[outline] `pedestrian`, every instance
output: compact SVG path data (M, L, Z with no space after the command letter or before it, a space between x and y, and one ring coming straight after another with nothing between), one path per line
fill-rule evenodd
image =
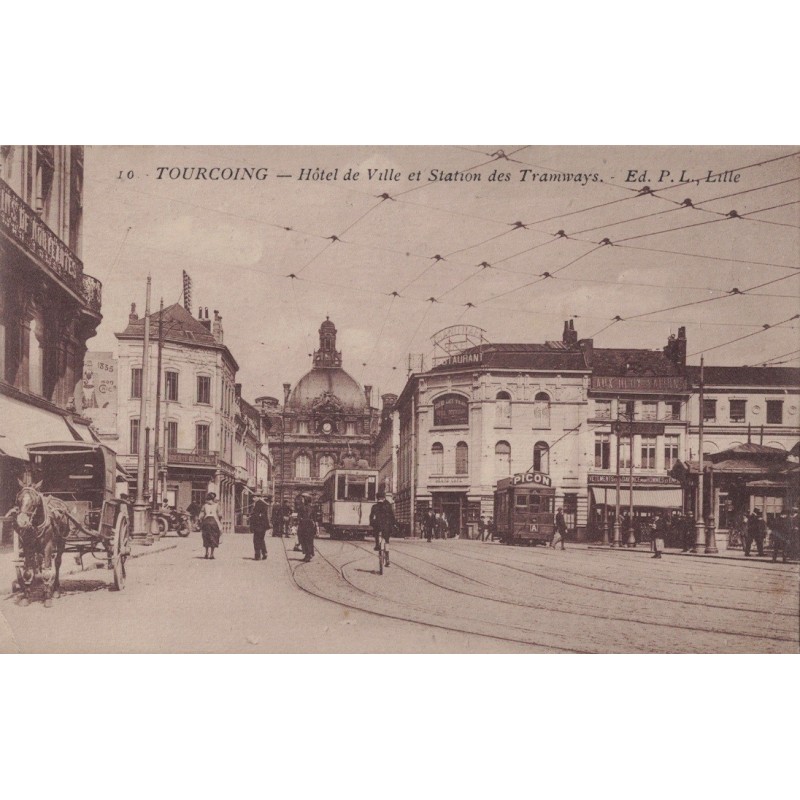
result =
M486 529L487 531L486 519L483 514L479 519L478 523L479 541L485 541Z
M493 542L495 540L496 532L496 526L493 517L489 517L487 523L487 535L489 536L489 540Z
M267 560L267 550L265 540L266 532L269 526L269 508L263 498L259 496L256 499L249 517L249 526L253 536L254 556L254 560Z
M653 550L653 554L652 558L660 559L665 546L665 540L668 526L665 514L660 514L657 518L655 522L652 538Z
M191 528L193 530L197 530L198 521L198 517L200 510L200 506L196 501L192 500L187 508L187 512L190 518Z
M284 532L284 513L282 504L277 504L273 507L272 516L272 537L282 537Z
M764 555L764 542L766 535L766 524L762 516L761 508L755 507L748 518L744 546L744 552L745 556L749 557L753 541L756 541L757 553L760 557Z
M565 550L564 539L566 532L566 526L563 509L559 506L555 518L554 532L550 547L556 550L556 545L560 542L560 549Z
M204 558L214 560L214 550L220 545L221 537L221 521L219 513L219 507L217 502L215 493L209 492L206 496L206 500L199 514L204 547L206 552Z
M304 554L303 562L310 562L315 555L314 540L316 533L316 526L309 506L305 504L298 507L297 515L298 517L298 536L300 545Z
M436 516L432 510L428 510L424 515L423 520L423 529L426 540L430 543L434 534L436 525Z
M682 542L682 552L687 553L693 548L696 534L695 529L695 520L693 512L688 512L683 519Z
M393 504L393 498L391 494L378 493L378 501L373 506L370 512L370 522L375 540L375 551L380 550L380 539L382 536L387 546L395 529L396 523ZM389 567L389 558L387 549L386 556L385 565Z
M448 522L443 512L438 512L436 516L436 521L435 538L440 539L446 539L448 535Z

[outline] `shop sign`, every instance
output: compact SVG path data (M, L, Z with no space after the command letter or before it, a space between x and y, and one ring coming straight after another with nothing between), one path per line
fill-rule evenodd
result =
M631 432L635 435L656 435L654 436L664 435L665 429L665 424L660 422L638 422L614 421L611 427L613 433L628 436Z
M682 376L591 376L591 389L602 391L625 392L682 392L686 390L686 379Z
M433 401L434 419L434 426L442 426L467 425L469 416L469 402L467 398L461 395L453 394L448 394Z
M548 487L553 483L549 475L541 472L530 471L525 473L515 473L512 479L512 484L516 485L525 484L536 484Z
M634 486L676 486L680 485L679 481L671 477L663 475L634 475L632 479ZM617 479L616 474L588 474L588 485L615 487ZM620 486L631 486L631 476L624 474L620 474Z
M429 486L469 486L469 478L466 476L429 476L428 483Z

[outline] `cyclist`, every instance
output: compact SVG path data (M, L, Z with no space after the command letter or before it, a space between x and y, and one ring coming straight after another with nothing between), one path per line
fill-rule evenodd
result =
M388 546L388 544L396 524L393 505L393 498L391 494L380 492L378 496L378 502L374 504L370 513L370 522L375 538L375 550L380 551L380 537L382 536ZM387 548L385 565L389 567L389 557Z

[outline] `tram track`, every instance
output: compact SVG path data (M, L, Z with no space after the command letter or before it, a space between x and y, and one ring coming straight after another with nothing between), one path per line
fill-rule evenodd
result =
M602 578L587 577L587 581L581 582L557 577L550 573L529 569L513 565L526 563L517 559L513 559L497 561L489 558L481 558L463 553L452 549L446 549L438 545L433 545L433 549L453 555L460 558L481 563L487 563L571 587L580 589L661 602L676 603L721 610L759 614L770 616L776 616L796 617L795 613L748 607L734 606L680 598L674 598L666 596L588 585L592 581L598 581L624 587L628 585L618 581Z
M440 622L414 618L397 613L389 613L331 596L315 585L313 589L299 581L296 572L302 567L302 562L293 566L288 554L288 550L284 544L284 553L291 578L297 588L311 595L348 609L361 611L378 617L411 623L425 627L461 634L540 648L544 650L571 653L586 653L590 651L554 644L547 644L528 637L506 636L496 633L488 633L470 628L446 625ZM365 596L382 603L391 602L413 609L423 616L432 614L430 609L420 608L401 601L391 601L384 597L356 585L344 573L345 568L357 562L365 560L367 552L371 560L375 558L373 551L367 551L351 542L340 542L353 545L359 553L358 558L350 559L339 567L316 547L316 553L339 577L349 588ZM478 619L462 618L465 622L483 626L497 624ZM527 634L536 634L533 630L516 626L504 624L506 628L516 628Z
M468 592L448 586L397 562L397 554L401 553L405 557L421 561L436 570L440 570L467 581L481 585L495 591L506 591L501 587L478 580L473 577L395 548L393 552L393 568L399 568L424 582L450 592L469 597L526 609L584 617L590 617L598 620L650 626L668 629L731 637L739 637L797 644L797 638L778 636L766 633L750 633L741 631L693 625L680 625L673 623L639 619L628 616L601 614L591 610L592 606L585 606L585 610L567 610L553 601L544 601L544 605L532 602L517 601L479 593ZM680 600L660 600L660 602L684 603ZM355 547L364 550L358 543L350 543ZM441 552L453 552L435 548ZM491 561L498 566L504 566ZM344 564L342 570L348 565ZM479 561L483 559L473 559ZM731 609L737 611L741 609Z

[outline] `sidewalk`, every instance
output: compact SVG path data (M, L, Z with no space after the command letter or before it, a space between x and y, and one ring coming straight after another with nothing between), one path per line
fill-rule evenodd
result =
M99 569L106 569L107 561L106 557L96 558L88 554L84 556L82 569L75 553L65 553L62 562L60 573L60 577L71 576L80 573L87 573ZM0 552L0 599L6 598L12 595L12 584L16 579L13 550ZM177 547L176 539L172 537L162 537L149 546L134 541L130 558L136 558L173 549ZM109 572L109 584L113 583Z
M772 563L772 552L767 553L763 556L759 556L754 552L749 557L744 555L744 551L736 550L721 550L716 554L684 552L677 548L666 548L662 551L662 555L695 558L716 559L742 561L750 563L763 562ZM584 544L586 549L616 553L638 554L652 556L653 552L649 543L643 543L635 547L624 546L613 548L608 545L596 544ZM787 559L787 564L797 564L797 560ZM779 554L777 563L782 563L782 558ZM572 547L579 546L573 543Z

